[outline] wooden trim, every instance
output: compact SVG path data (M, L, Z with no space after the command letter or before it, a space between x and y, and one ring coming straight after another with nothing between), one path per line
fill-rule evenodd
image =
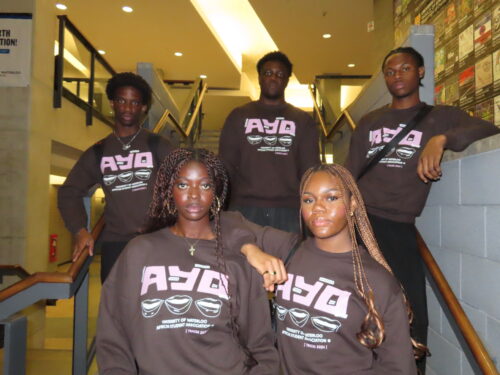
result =
M70 284L75 281L84 263L88 256L88 251L83 251L78 259L74 262L72 264L67 272L37 272L5 289L0 291L0 302L1 302L26 289L38 283L65 283ZM102 216L92 230L92 235L95 241L96 240L104 227L104 219Z
M417 230L417 242L420 254L440 293L447 305L463 336L483 373L487 375L497 375L498 373L494 364L490 356L469 320L446 279L424 241L419 232Z

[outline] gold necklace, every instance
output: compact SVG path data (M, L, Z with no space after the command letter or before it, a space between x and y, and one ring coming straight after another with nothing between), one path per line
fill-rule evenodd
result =
M188 250L191 256L194 256L194 251L195 253L196 249L195 247L200 240L201 239L197 239L194 243L190 243L187 239L188 238L184 237L183 238L188 245L190 246Z

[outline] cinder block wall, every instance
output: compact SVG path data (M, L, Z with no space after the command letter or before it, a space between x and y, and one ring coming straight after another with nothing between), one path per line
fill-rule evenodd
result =
M443 178L433 185L425 210L417 222L417 226L465 311L499 369L500 359L500 150L494 150L454 160L443 162ZM433 354L428 361L428 375L460 375L480 373L475 366L469 363L432 289L427 285L430 324L428 344ZM482 142L491 143L491 138Z

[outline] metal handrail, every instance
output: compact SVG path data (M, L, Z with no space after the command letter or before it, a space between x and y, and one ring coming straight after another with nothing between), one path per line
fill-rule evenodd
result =
M466 342L483 374L490 375L497 375L498 373L494 364L488 352L464 311L446 279L439 266L432 255L419 232L417 230L417 241L419 252L443 299L448 307Z
M312 98L314 109L315 112L319 120L321 129L324 137L326 138L328 135L328 133L324 119L320 109L317 103L314 91L312 85L309 85L309 91Z
M16 264L17 265L0 265L0 279L4 276L17 276L23 279L30 276L31 274L22 267L20 265Z
M309 91L313 101L314 112L315 112L319 120L322 132L325 139L329 139L338 128L342 125L342 122L345 118L348 122L348 123L352 130L356 129L356 125L350 114L347 109L344 109L334 123L328 130L326 124L318 104L316 100L315 94L313 90L312 85L309 86Z
M173 123L176 128L176 129L184 138L187 136L184 130L175 117L169 109L165 109L165 110L153 129L152 132L158 134L163 130L168 120L169 120Z
M201 107L202 102L205 94L207 90L207 85L203 80L201 84L201 89L198 98L198 100L192 114L189 122L186 128L186 132L187 136L189 136L194 126L194 122L196 118Z
M199 113L204 96L207 90L207 85L203 80L200 83L198 99L195 106L187 126L185 128L181 125L184 121L184 118L179 122L169 109L165 109L162 115L153 129L153 132L158 134L163 130L166 124L169 120L173 123L177 131L184 139L188 139L191 135L194 128L194 122Z

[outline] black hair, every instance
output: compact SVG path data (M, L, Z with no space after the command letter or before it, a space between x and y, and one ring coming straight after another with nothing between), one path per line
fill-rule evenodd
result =
M115 75L109 79L106 88L106 93L109 100L114 100L115 96L116 90L122 87L129 86L133 87L138 90L141 94L142 100L142 104L147 105L147 112L150 109L152 100L152 90L149 84L140 76L131 72L123 72Z
M292 64L288 58L285 54L279 51L272 51L274 52L270 52L265 55L258 61L257 66L257 72L260 74L264 64L269 61L277 61L282 63L287 68L288 72L288 77L290 77L292 73Z
M412 57L418 68L423 67L424 67L424 59L422 55L416 50L412 47L398 47L398 48L391 50L385 57L382 64L382 71L384 70L387 59L391 56L400 53L408 54ZM423 86L422 81L423 78L419 78L419 86Z

